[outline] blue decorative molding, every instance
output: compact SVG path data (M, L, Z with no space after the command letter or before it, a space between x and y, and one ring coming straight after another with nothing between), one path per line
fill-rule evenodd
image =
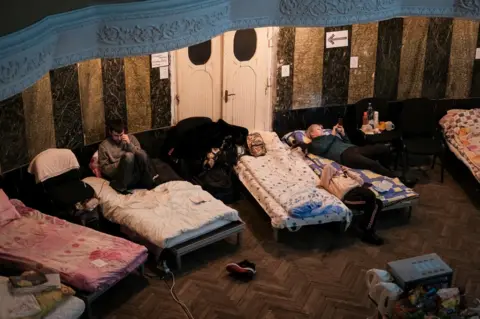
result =
M173 50L207 40L223 32L235 29L269 26L334 26L354 24L405 16L455 17L474 19L480 18L480 0L260 0L151 0L127 3L99 5L47 17L37 23L19 31L0 37L0 100L8 98L32 85L51 69L94 58L134 56Z

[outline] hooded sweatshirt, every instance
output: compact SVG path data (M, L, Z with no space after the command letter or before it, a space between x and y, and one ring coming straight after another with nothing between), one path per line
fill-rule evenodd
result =
M343 200L346 193L353 189L357 187L361 187L364 183L364 182L357 173L346 169L342 171L337 169L330 164L329 164L324 167L320 181L320 186L327 190L330 193L334 195L339 199Z

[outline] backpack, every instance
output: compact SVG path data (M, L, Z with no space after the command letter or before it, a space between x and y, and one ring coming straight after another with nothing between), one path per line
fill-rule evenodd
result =
M214 166L213 168L205 171L201 173L197 176L193 177L193 182L198 185L200 185L203 189L211 194L217 199L221 200L225 203L231 203L235 200L234 189L232 181L231 169L227 167L223 166Z
M247 136L247 144L250 154L255 157L264 156L266 153L266 147L262 137L257 131L256 133L252 133Z

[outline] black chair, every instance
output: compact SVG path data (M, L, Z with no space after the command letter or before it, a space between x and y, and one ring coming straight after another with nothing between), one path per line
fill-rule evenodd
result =
M381 144L394 143L400 139L402 135L398 125L398 120L395 118L394 113L390 108L387 100L379 98L366 98L356 102L355 107L356 129L360 138L360 141L353 141L363 145L368 144ZM380 134L370 135L363 134L361 130L363 122L363 116L364 112L367 112L369 104L371 104L374 110L379 112L379 121L390 121L394 123L396 127L393 131L385 131Z
M404 166L404 175L409 166L409 155L413 154L422 156L433 156L432 169L434 168L436 158L440 156L441 164L441 181L443 184L444 176L445 146L439 129L436 121L435 112L435 104L432 100L425 98L416 98L407 100L403 102L403 109L401 115L401 120Z

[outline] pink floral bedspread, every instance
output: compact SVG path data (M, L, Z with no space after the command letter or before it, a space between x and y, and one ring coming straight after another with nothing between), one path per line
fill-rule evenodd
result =
M472 109L470 110L450 110L440 121L440 125L442 126L449 148L466 164L480 183L480 109Z
M79 290L86 292L93 292L110 286L121 279L144 263L147 257L147 249L124 239L98 232L89 228L70 223L54 217L43 214L36 210L27 207L21 202L17 200L10 200L23 217L9 223L0 229L0 262L13 262L20 267L37 268L45 268L60 273L63 282Z

